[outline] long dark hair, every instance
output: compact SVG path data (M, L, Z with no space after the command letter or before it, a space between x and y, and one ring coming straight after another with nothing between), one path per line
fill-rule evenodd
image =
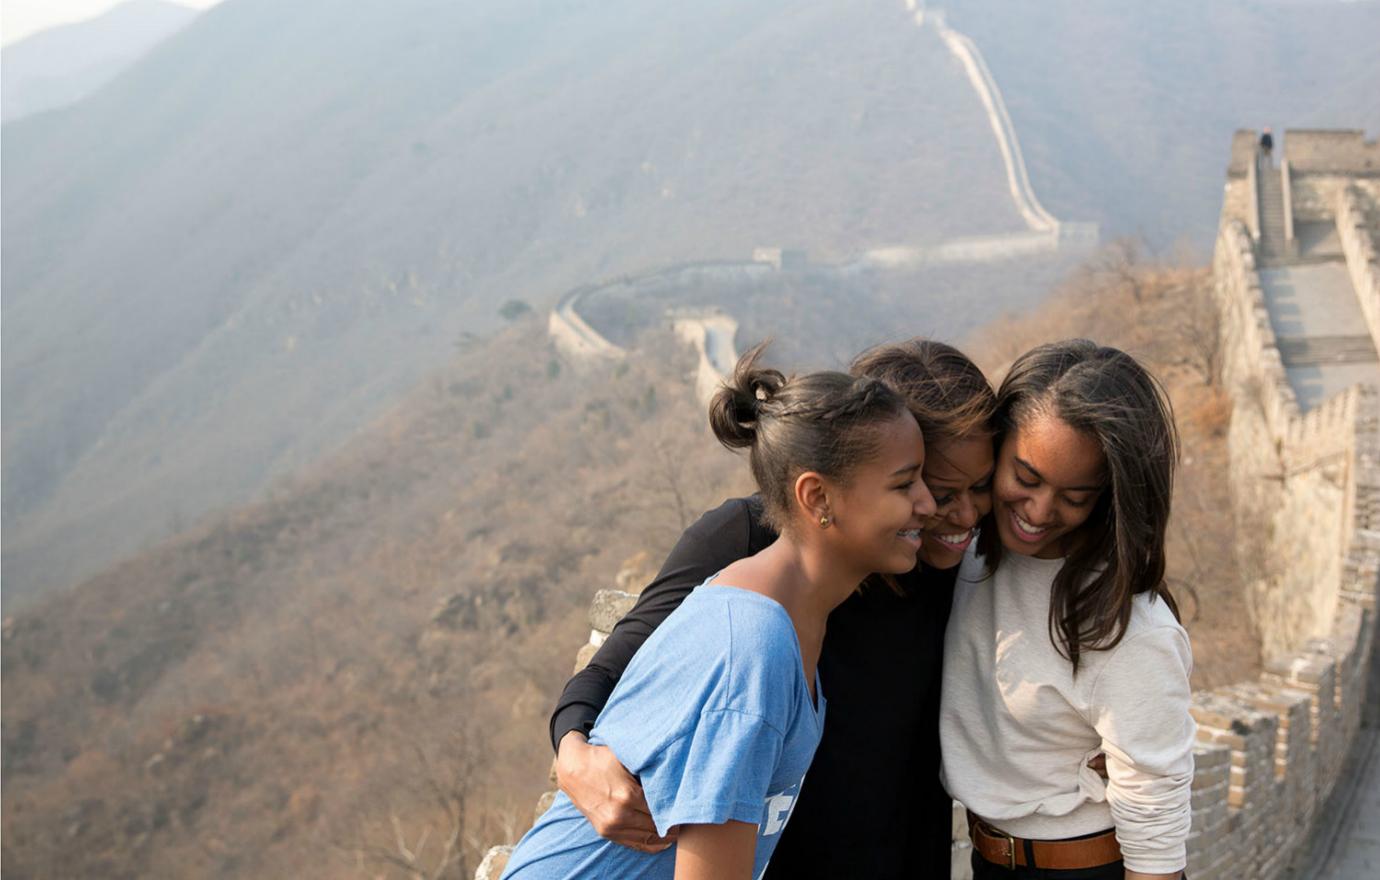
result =
M1104 455L1107 482L1087 520L1077 530L1069 552L1052 585L1048 626L1051 639L1077 670L1082 652L1114 648L1123 637L1131 615L1133 596L1146 592L1163 599L1178 619L1178 609L1165 583L1165 541L1172 497L1173 476L1178 454L1178 437L1168 396L1159 382L1129 354L1085 340L1069 340L1033 348L1014 363L997 394L996 426L1005 434L1018 430L1034 416L1051 415L1096 441ZM1003 550L991 517L981 530L978 549L991 571L999 564Z
M709 404L709 421L716 438L728 448L749 450L750 468L763 498L765 519L780 532L789 525L796 477L809 470L844 483L857 466L878 452L882 427L908 411L900 395L879 380L826 371L788 377L779 371L758 365L765 341L745 353L738 362L733 375L717 392Z

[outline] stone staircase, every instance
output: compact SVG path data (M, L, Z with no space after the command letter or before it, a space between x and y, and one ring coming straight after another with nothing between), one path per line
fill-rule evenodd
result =
M1279 170L1266 161L1261 164L1258 179L1258 194L1260 218L1260 252L1263 260L1269 262L1285 260L1293 256L1289 252L1284 211L1284 199L1282 179Z
M1277 337L1276 344L1286 367L1358 363L1372 363L1377 361L1377 353L1370 335L1347 336Z

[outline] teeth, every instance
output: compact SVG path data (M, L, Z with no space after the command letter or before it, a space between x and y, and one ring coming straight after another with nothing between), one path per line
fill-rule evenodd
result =
M910 539L919 539L921 535L921 529L910 529L908 530L902 530L898 532L899 536Z
M1037 527L1022 518L1018 515L1012 514L1021 530L1029 534L1036 535L1043 533L1049 527Z
M950 544L960 544L968 540L973 531L971 529L960 533L950 534L938 534L934 536L942 542Z

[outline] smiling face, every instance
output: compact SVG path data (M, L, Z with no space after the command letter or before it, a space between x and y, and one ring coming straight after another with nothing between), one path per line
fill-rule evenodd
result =
M1004 549L1012 553L1049 559L1067 556L1069 539L1091 514L1104 485L1105 458L1095 438L1077 431L1056 416L1036 412L1008 433L999 452L993 490L996 527Z
M974 538L976 524L991 510L994 461L992 437L986 435L969 437L936 445L927 452L923 480L934 497L937 511L925 521L920 558L929 566L940 569L952 568L961 562L964 552Z
M913 417L905 412L891 422L878 428L878 452L853 470L846 483L833 485L829 494L831 525L822 535L830 542L830 552L840 555L860 571L899 574L913 569L921 546L921 525L935 511L934 501L920 474L926 457L921 432Z

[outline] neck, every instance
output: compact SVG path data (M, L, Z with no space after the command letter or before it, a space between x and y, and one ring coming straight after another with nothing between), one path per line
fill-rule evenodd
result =
M839 554L827 552L826 547L785 534L766 549L725 569L725 581L766 595L782 605L792 620L800 643L808 681L812 681L829 614L852 594L869 572L854 570L841 560Z

